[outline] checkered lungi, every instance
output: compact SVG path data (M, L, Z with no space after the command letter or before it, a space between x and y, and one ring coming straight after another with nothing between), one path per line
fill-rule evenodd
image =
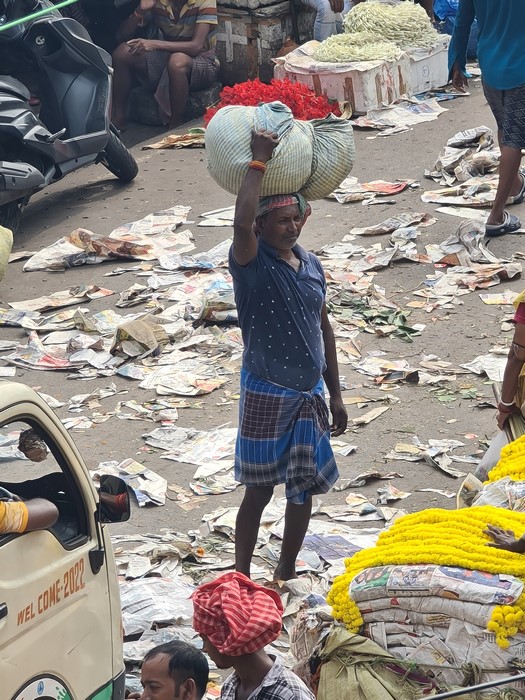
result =
M521 149L525 148L525 84L515 88L507 90L499 90L492 87L483 82L483 88L486 99L497 123L498 128L501 132L502 144L510 148Z
M192 59L192 67L190 79L190 91L193 92L203 90L213 85L217 79L219 63L217 57L213 56L197 56ZM171 54L169 52L156 50L157 51L146 52L145 55L147 64L148 78L152 88L157 88L167 68L168 62Z
M275 385L242 368L239 425L235 457L235 479L248 487L269 486L285 483L287 500L302 505L311 495L328 492L336 481L339 475L333 452L330 444L329 411L323 396L324 385L322 380L310 391L299 391Z
M171 108L169 86L169 79L167 68L170 53L162 51L145 52L148 75L148 80L155 92L155 98L161 109L161 115L167 124L171 114ZM189 85L190 92L200 91L212 86L217 80L219 65L218 59L213 55L211 56L198 56L192 59L192 67Z

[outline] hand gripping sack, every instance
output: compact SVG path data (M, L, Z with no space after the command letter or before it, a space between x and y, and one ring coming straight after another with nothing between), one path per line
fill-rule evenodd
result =
M272 102L255 107L231 106L220 109L210 122L205 133L205 140L208 171L217 184L230 193L237 194L246 176L248 163L252 160L251 147L252 130L265 130L277 133L280 141L268 163L262 186L261 196L297 192L310 177L313 158L313 130L308 122L296 122L293 118L291 110L280 102Z

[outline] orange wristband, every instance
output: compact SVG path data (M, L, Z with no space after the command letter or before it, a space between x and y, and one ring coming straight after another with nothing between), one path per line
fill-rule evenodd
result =
M253 160L248 164L248 168L251 169L259 170L260 172L265 173L266 171L266 164L261 161Z

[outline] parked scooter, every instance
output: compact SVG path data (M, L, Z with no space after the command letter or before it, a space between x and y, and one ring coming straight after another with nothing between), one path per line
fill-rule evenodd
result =
M21 24L0 31L0 44L19 53L21 61L30 61L31 75L37 80L41 105L38 117L29 105L30 94L25 85L13 77L0 75L0 225L16 230L23 209L34 193L80 168L95 162L101 163L122 182L131 182L139 171L136 161L121 141L117 130L110 124L110 102L112 77L111 58L107 52L93 44L86 30L76 21L62 16L57 10L51 9L50 13L38 18L27 19ZM54 6L47 0L0 0L0 26Z

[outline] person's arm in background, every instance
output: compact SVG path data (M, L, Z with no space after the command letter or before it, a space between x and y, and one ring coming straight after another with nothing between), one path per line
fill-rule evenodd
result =
M518 386L518 380L525 361L525 324L517 322L515 326L514 334L511 346L509 351L503 379L502 388L498 410L497 419L498 426L502 431L506 421L510 414L518 410L514 402Z
M141 0L139 5L136 9L118 28L116 33L117 43L125 42L134 37L138 29L144 26L147 15L152 10L156 3L156 0Z
M44 499L37 498L25 502L17 500L0 502L0 533L19 533L46 529L54 525L57 520L59 515L58 510L54 504Z
M132 39L127 42L131 54L138 55L148 51L165 51L171 53L183 53L191 57L198 57L202 52L212 24L199 23L195 25L195 29L191 40L182 41L154 40L140 38Z
M209 34L218 23L217 9L215 0L207 0L203 2L197 1L198 12L191 40L175 40L168 38L160 40L133 39L127 42L132 54L139 54L145 51L158 50L165 51L171 53L183 53L193 58L198 56L203 52Z
M329 0L329 3L331 8L333 12L337 14L342 12L344 8L344 0Z
M333 330L328 318L326 306L324 303L321 314L321 327L325 349L325 354L326 368L323 377L330 395L330 411L332 416L331 433L334 437L342 434L346 430L348 419L347 412L343 403L339 378L339 373L335 339Z
M520 538L516 538L514 532L497 527L492 525L488 525L485 534L492 538L494 541L486 544L488 546L516 553L525 553L525 534Z
M58 518L59 514L57 507L51 502L45 499L40 498L36 498L25 502L25 506L27 507L28 515L27 525L25 531L30 531L46 529L55 524Z
M459 4L455 22L454 29L448 52L449 73L449 77L452 82L453 87L463 93L468 84L466 76L466 70L467 50L471 27L475 17L475 12L473 0L459 0Z

